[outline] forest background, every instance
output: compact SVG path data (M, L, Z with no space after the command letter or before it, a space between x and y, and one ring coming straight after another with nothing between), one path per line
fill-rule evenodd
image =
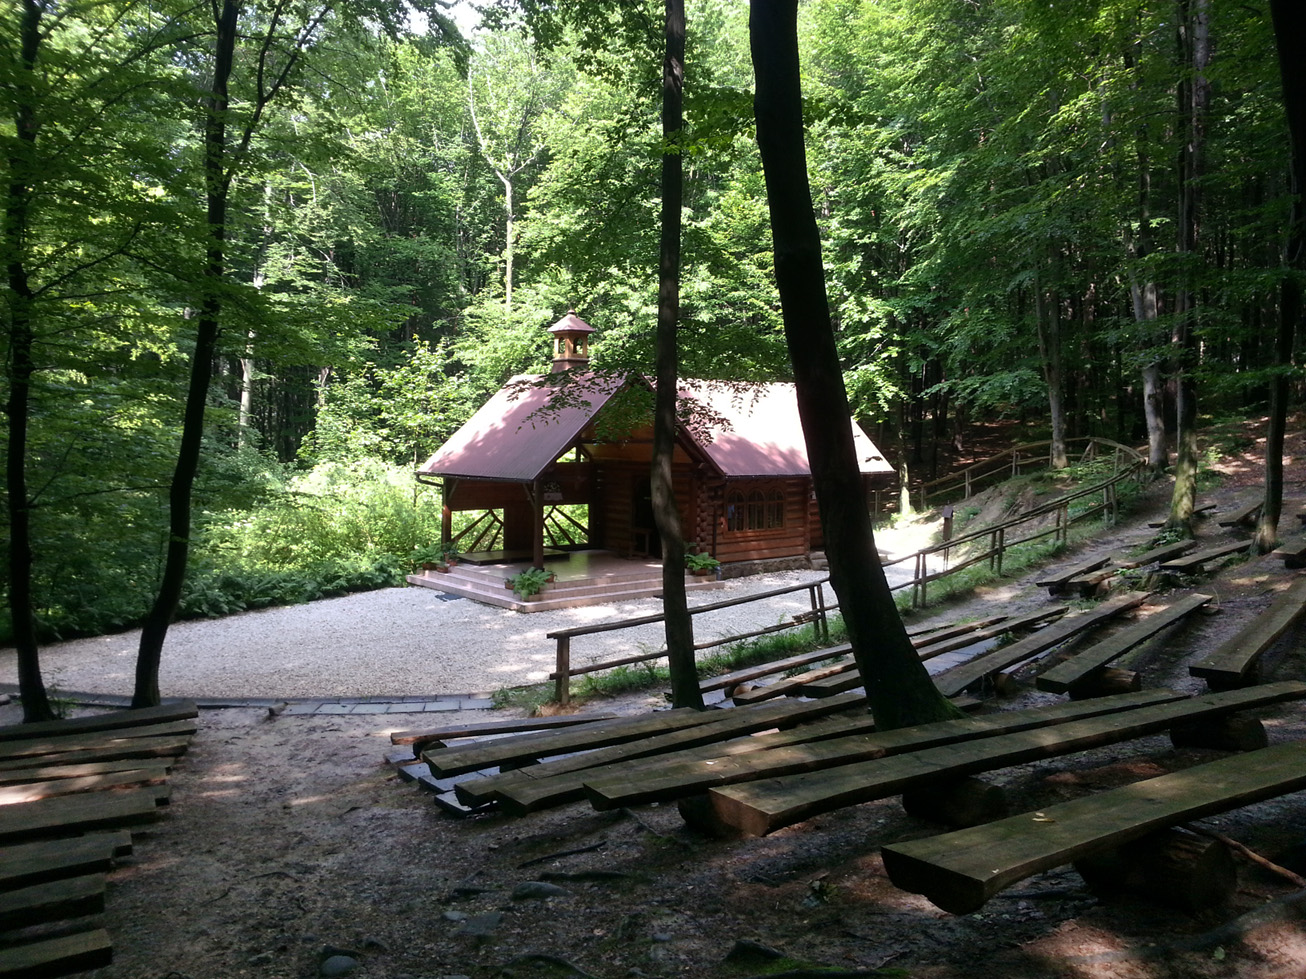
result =
M547 326L572 307L599 330L595 366L650 373L657 311L662 15L660 4L594 4L585 30L528 31L504 15L465 40L440 5L280 3L250 9L169 2L3 0L0 51L4 193L5 510L29 520L31 601L40 640L108 631L142 622L155 600L176 532L169 506L194 379L204 406L182 615L211 615L395 583L439 541L439 496L415 483L412 470L512 374L548 369ZM1287 132L1268 7L1223 1L813 0L800 8L809 160L846 383L857 415L909 478L930 475L940 444L962 451L978 424L1004 418L1034 423L1022 433L1151 441L1153 465L1167 465L1177 394L1199 392L1206 418L1265 412L1273 379L1300 380L1277 332L1292 203ZM754 132L746 4L689 0L686 70L680 356L684 376L738 380L788 379L766 203ZM0 644L12 642L12 576L6 577ZM216 112L215 77L230 82Z

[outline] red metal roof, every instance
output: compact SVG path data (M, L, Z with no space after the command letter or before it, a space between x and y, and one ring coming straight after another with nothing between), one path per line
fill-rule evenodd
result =
M425 474L520 482L532 482L568 448L591 419L624 384L619 378L594 377L582 396L588 405L571 405L552 411L544 411L554 391L553 386L535 386L539 376L522 375L514 378L464 424L417 472Z
M593 376L583 396L589 405L574 405L547 412L543 411L554 390L548 386L534 386L535 376L515 377L468 421L458 432L417 471L422 474L521 482L529 482L540 476L575 440L623 384L619 379ZM702 426L691 424L690 436L723 476L740 478L806 476L810 471L793 384L732 385L714 382L682 381L681 397L693 399L707 408ZM870 440L850 418L862 474L892 473L892 468Z
M682 394L708 406L711 413L718 415L728 423L710 426L709 435L695 439L723 475L734 477L773 477L810 475L810 467L798 412L795 385L786 383L755 384L743 387L715 382L682 381ZM873 443L850 418L860 470L863 474L892 473L893 469Z

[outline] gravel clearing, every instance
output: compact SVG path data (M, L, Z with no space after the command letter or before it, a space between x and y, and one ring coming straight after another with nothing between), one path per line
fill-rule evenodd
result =
M552 630L660 613L660 601L651 599L538 613L516 613L414 586L367 592L303 605L255 611L219 619L178 622L169 631L160 676L160 689L166 697L223 698L285 698L449 695L491 692L500 688L543 682L555 666L555 643L545 635ZM58 692L131 695L139 632L135 631L44 646L40 656L47 684ZM731 635L773 624L809 608L808 592L799 592L695 617L697 641ZM579 638L572 645L573 666L663 647L661 624ZM791 571L730 580L724 589L696 596L693 606L816 580L825 572ZM14 650L0 650L0 683L17 684ZM835 601L827 586L827 602Z

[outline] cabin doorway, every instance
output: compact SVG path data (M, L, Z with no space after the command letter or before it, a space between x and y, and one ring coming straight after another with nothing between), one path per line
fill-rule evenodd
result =
M631 542L632 556L654 558L661 558L662 552L660 537L656 527L651 490L651 479L647 476L636 479L632 496L632 525Z

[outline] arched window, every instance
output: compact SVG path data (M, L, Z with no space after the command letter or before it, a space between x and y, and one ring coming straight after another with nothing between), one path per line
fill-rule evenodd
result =
M733 490L727 493L725 501L725 518L726 530L738 532L782 529L785 525L785 501L783 489L755 489L746 493L741 490Z

